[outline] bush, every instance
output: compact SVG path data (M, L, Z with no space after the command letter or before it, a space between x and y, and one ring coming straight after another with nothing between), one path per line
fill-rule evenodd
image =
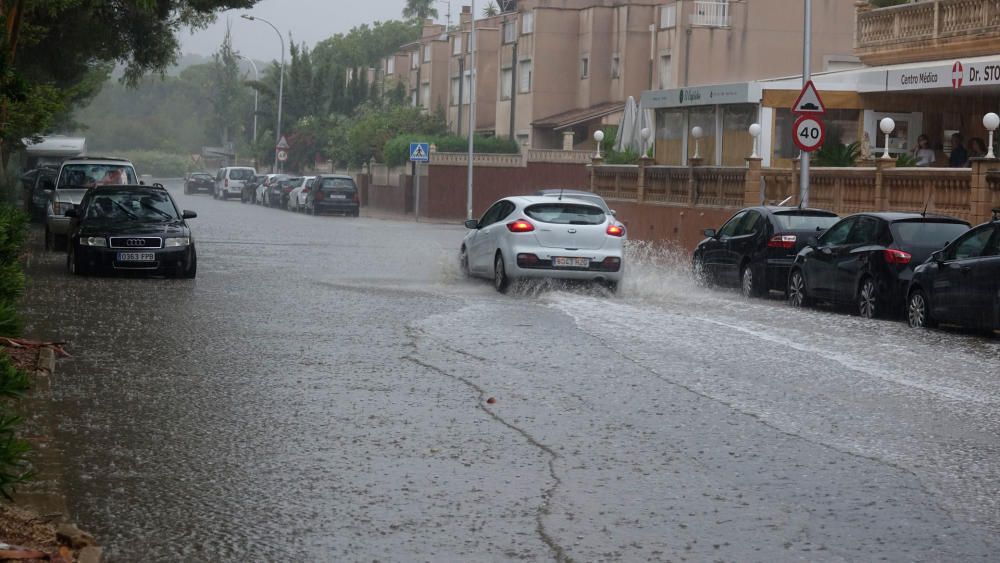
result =
M409 161L409 145L413 142L426 142L436 145L437 152L454 153L465 153L468 149L468 138L454 135L434 136L415 134L404 134L396 137L386 142L383 152L385 163L391 166L400 166ZM476 153L485 154L519 154L520 147L516 140L504 138L478 136L474 136L474 149Z
M11 414L10 400L20 398L29 386L27 375L16 367L5 353L0 353L0 494L9 499L15 487L26 482L32 476L27 456L30 449L27 442L17 436L21 421L19 417ZM12 206L0 206L0 335L17 336L20 326L19 318L16 312L16 301L25 286L25 278L21 267L20 258L26 236L27 216Z
M861 152L859 143L855 142L848 144L837 142L826 142L816 154L815 159L815 165L822 167L853 167L860 156Z

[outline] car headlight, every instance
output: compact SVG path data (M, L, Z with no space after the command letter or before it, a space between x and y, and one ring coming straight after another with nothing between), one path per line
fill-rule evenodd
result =
M81 237L79 240L81 246L102 247L107 247L107 240L103 237Z
M166 238L164 241L164 248L177 247L186 247L190 245L190 237L175 237L173 238Z

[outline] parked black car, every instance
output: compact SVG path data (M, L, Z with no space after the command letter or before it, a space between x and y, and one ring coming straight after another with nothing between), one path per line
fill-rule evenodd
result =
M972 328L992 330L1000 329L1000 209L994 209L992 221L979 226L964 234L942 250L933 253L928 261L916 268L909 288L907 300L907 320L911 327L933 327L940 323L954 324Z
M746 297L758 296L773 290L784 291L787 287L788 273L798 251L804 247L807 239L817 235L835 223L839 218L834 212L818 209L762 206L744 209L735 214L718 232L708 228L704 233L706 237L695 249L693 259L695 273L704 283L738 287Z
M202 172L197 172L189 175L186 179L184 185L184 194L192 194L200 192L212 193L215 185L215 179L211 174Z
M197 271L197 258L194 239L186 221L197 216L191 211L179 211L170 194L159 183L152 186L132 185L108 185L90 189L77 207L66 212L66 216L72 219L68 241L67 266L70 273L77 275L105 272L132 271L159 273L194 279Z
M257 188L268 178L268 175L256 175L245 181L241 193L241 203L255 203L256 192Z
M358 217L360 213L360 207L358 190L354 180L350 176L334 175L324 175L316 178L313 189L307 195L305 204L306 212L310 214L337 213Z
M292 178L292 176L282 174L272 176L265 181L265 188L263 194L263 204L270 207L279 207L282 199L282 183Z
M930 255L969 230L969 223L956 218L912 213L895 213L883 212L857 214L845 218L831 227L820 237L811 239L796 257L788 282L788 296L791 306L802 307L815 300L852 305L857 313L868 318L891 313L901 313L906 294L915 266L926 260Z

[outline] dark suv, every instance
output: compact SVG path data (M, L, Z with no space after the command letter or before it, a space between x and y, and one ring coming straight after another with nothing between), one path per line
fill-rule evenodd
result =
M790 304L798 308L816 300L853 305L855 311L863 317L872 318L883 314L900 313L915 266L925 261L930 255L969 231L969 223L956 218L912 213L881 212L856 214L845 218L831 227L819 238L812 238L797 256L790 272L788 294Z
M306 212L310 214L335 213L358 217L360 213L360 207L358 189L352 177L340 175L323 175L316 178L313 189L307 195L305 204Z

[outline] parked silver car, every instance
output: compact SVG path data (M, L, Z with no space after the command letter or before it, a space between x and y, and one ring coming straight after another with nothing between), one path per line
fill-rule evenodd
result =
M64 160L60 168L55 187L52 191L46 210L45 233L46 248L52 251L62 247L69 232L71 220L64 213L79 204L87 190L93 187L103 185L134 185L140 183L131 161L117 158L75 157Z
M592 203L568 198L561 199L544 196L523 196L502 199L489 208L481 219L466 221L466 227L470 230L463 241L460 251L461 268L466 275L493 278L495 290L504 293L516 279L545 278L598 282L615 291L623 275L625 229L602 208Z

